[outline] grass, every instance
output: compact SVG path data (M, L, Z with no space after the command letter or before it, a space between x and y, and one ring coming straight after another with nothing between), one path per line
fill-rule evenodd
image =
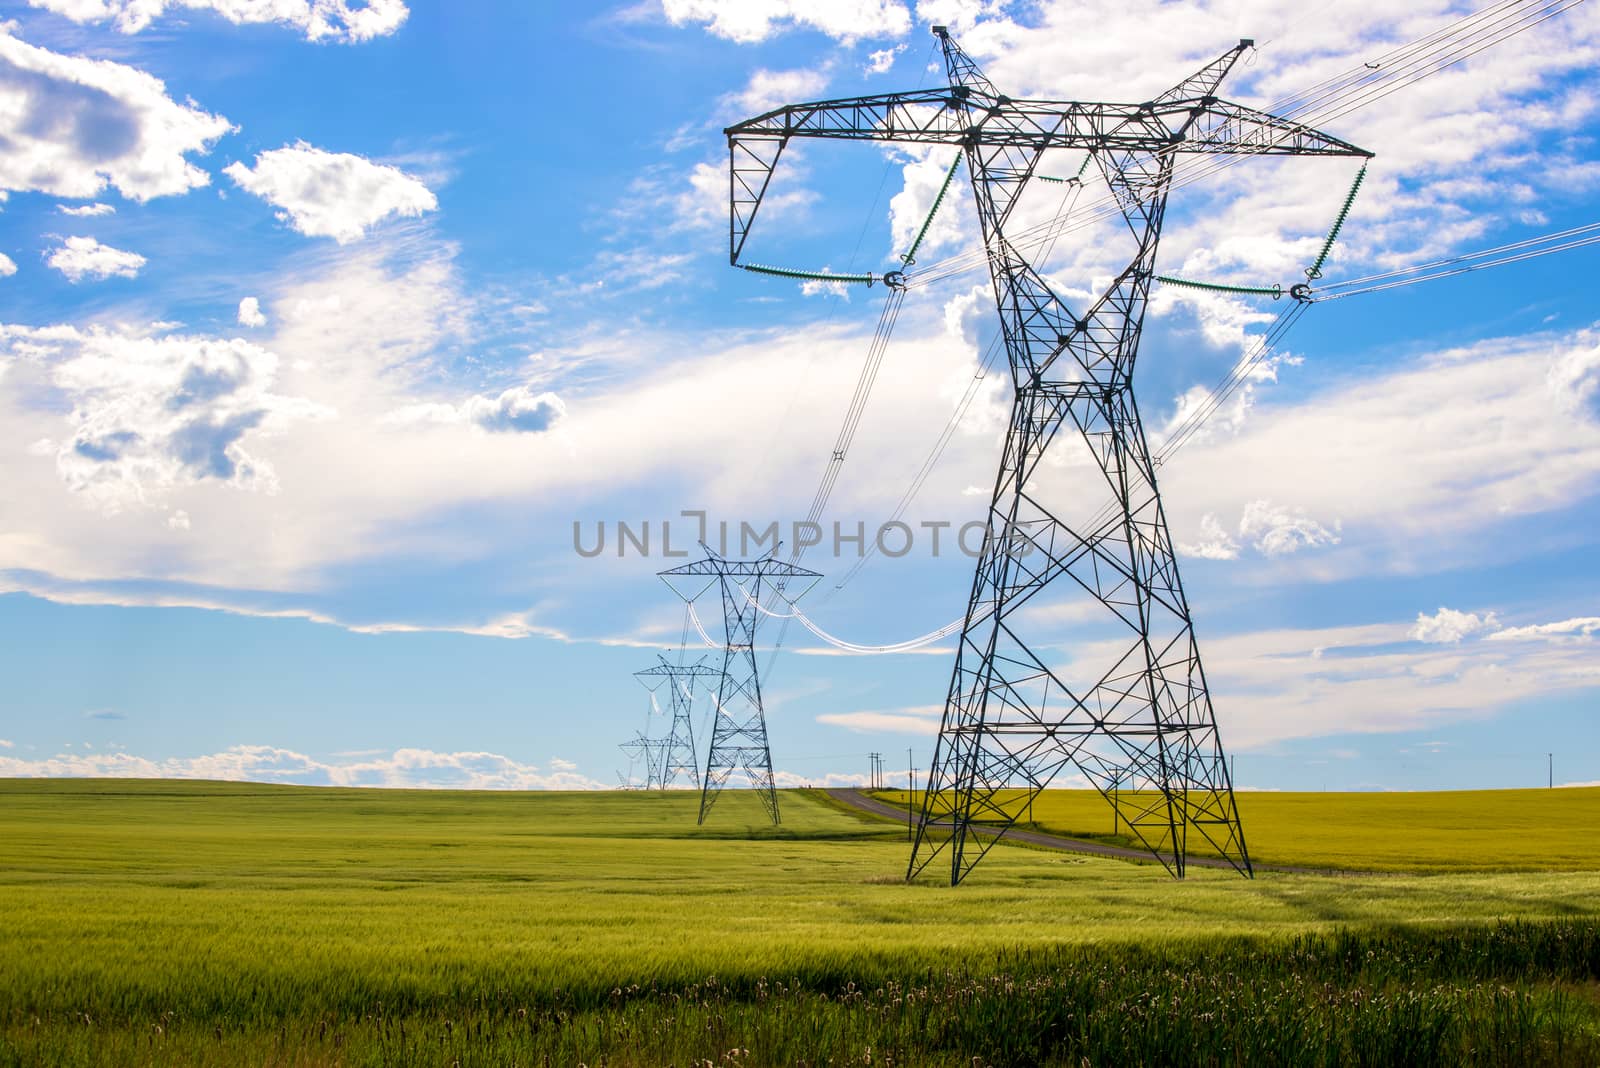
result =
M1240 792L1236 797L1251 857L1257 863L1338 870L1430 873L1471 872L1600 871L1600 838L1592 830L1600 825L1600 787L1458 792L1392 793L1306 793ZM1045 832L1132 845L1126 835L1114 835L1112 808L1097 792L1084 790L1047 790L1034 801L1030 826ZM904 807L906 791L881 791L875 796Z
M1531 1052L1517 1063L1600 1063L1600 871L1355 877L1267 874L1253 881L1199 869L1180 884L1156 868L1025 849L997 848L962 888L904 883L904 830L786 791L782 828L767 827L752 796L729 792L699 830L690 794L529 794L330 790L229 784L0 780L0 1064L349 1064L672 1063L728 1059L751 1063L862 1063L868 1046L897 1063L1393 1063L1405 1041L1411 1063L1464 1063L1514 1043Z

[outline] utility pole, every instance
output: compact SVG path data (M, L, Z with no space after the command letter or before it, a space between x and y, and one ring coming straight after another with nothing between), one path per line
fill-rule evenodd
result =
M724 625L723 664L715 702L711 739L704 774L698 824L702 824L726 783L735 772L742 772L759 795L773 824L781 823L755 651L755 637L763 592L798 578L820 579L820 573L774 559L776 550L757 560L727 560L702 543L708 558L657 573L687 602L693 614L695 600L714 586L720 590Z
M1113 811L1113 837L1120 833L1120 806L1118 794L1120 779L1120 772L1112 771L1111 788L1113 799L1112 807Z
M1112 762L1152 784L1160 802L1139 796L1122 816L1134 837L1179 878L1184 874L1189 829L1197 831L1244 876L1252 872L1174 550L1132 389L1132 377L1174 165L1179 157L1217 155L1368 157L1369 153L1300 124L1217 98L1214 90L1252 43L1244 41L1171 90L1138 104L1021 100L1000 93L942 27L933 28L943 47L948 87L784 106L730 128L730 260L738 261L782 150L795 137L941 145L963 154L974 193L1012 377L1013 409L957 654L907 874L909 880L943 855L956 885L1026 809L1007 789L1020 772L1036 790L1070 764L1104 792ZM1110 190L1136 248L1099 298L1072 309L1023 255L1024 235L1007 235L1006 222L1048 151L1086 152ZM1027 612L1051 583L1063 606L1088 605L1107 652L1101 662L1066 665L1047 633L1033 636ZM1001 833L975 833L980 822Z
M1553 790L1553 752L1547 754L1548 788Z
M914 801L916 774L917 770L914 763L914 747L908 747L908 784L907 797L908 819L908 841L914 841L914 815L916 808Z

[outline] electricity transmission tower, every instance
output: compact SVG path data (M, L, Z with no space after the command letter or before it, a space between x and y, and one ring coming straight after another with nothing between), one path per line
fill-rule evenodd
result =
M643 732L638 732L634 738L619 745L619 749L629 756L631 784L631 770L635 762L640 760L644 762L646 773L644 785L633 787L641 790L666 789L663 770L666 756L666 739L650 739Z
M668 688L672 717L670 731L663 740L664 750L661 766L660 786L663 790L675 782L680 774L686 775L690 784L700 784L700 778L691 721L695 680L702 678L721 678L722 672L704 665L703 660L689 665L676 665L658 654L661 664L633 673L653 692L665 682Z
M719 587L724 618L723 665L715 699L712 733L704 774L698 822L702 824L730 776L741 770L759 795L774 825L780 821L755 649L755 635L764 591L780 591L796 578L819 579L821 574L774 558L776 550L762 559L745 561L727 560L703 545L708 558L658 573L693 609L694 601L713 586ZM672 584L674 579L681 581L707 578L692 594ZM783 594L786 602L799 599Z
M1184 155L1367 156L1371 154L1306 126L1215 97L1215 89L1251 43L1246 40L1157 98L1137 104L1017 100L1001 94L942 27L935 27L948 71L948 87L783 107L730 128L730 257L736 264L781 152L793 137L948 145L959 149L967 162L1014 388L1012 413L988 514L990 534L978 562L908 872L913 878L946 852L952 884L959 883L1057 772L1071 765L1107 798L1131 832L1176 876L1182 877L1192 829L1247 877L1252 871L1150 454L1133 395L1132 377L1174 165ZM1072 308L1007 237L1007 221L1047 151L1087 152L1111 191L1133 244L1132 257L1097 298ZM1066 654L1040 618L1040 594L1053 584L1052 595L1076 597L1069 619L1095 631ZM1058 454L1069 447L1081 462L1075 468Z

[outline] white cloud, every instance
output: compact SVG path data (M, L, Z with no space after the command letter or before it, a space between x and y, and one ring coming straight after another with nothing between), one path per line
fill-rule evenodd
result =
M95 217L113 214L116 210L112 205L104 203L94 203L86 205L76 206L62 204L57 206L57 211L65 215L76 217Z
M1551 623L1508 628L1496 632L1488 636L1489 640L1517 641L1538 639L1584 641L1600 630L1600 617L1579 617Z
M724 109L743 119L767 112L785 104L803 102L819 98L830 80L827 70L798 69L775 71L762 68L752 74L743 90L724 96L722 102Z
M251 23L273 23L296 28L310 41L360 42L395 33L410 14L404 0L359 0L354 5L347 0L28 0L32 6L48 9L79 23L113 21L120 32L137 34L171 9L212 11L236 25Z
M245 449L246 437L274 433L293 420L331 414L319 406L271 393L278 362L275 354L243 340L173 335L154 337L95 328L85 331L70 327L32 328L0 324L0 346L41 371L39 386L55 390L68 408L69 436L56 447L56 468L66 486L110 512L179 485L210 479L239 488L272 490L277 484L271 466Z
M249 327L258 327L266 324L267 318L261 310L258 297L251 296L241 299L237 313L237 321L242 325Z
M1250 540L1257 550L1268 556L1276 556L1292 553L1304 548L1311 548L1339 544L1339 537L1335 531L1331 531L1309 516L1300 508L1291 509L1276 505L1268 500L1255 500L1246 505L1239 524L1240 536Z
M14 742L4 739L0 739L0 748L9 749L14 748Z
M193 757L147 758L125 753L61 754L35 760L0 756L0 776L27 777L114 777L200 779L356 787L489 789L521 790L606 788L604 784L584 776L566 762L552 761L550 771L497 753L466 751L443 753L425 749L403 748L365 759L350 759L337 763L320 760L291 749L266 745L236 745L219 752Z
M1494 613L1476 614L1457 611L1441 606L1434 615L1418 614L1416 622L1411 631L1411 636L1418 641L1437 644L1460 642L1463 638L1479 633L1497 625Z
M1230 746L1252 750L1290 739L1340 734L1409 731L1484 719L1519 701L1600 687L1600 674L1589 644L1468 642L1460 645L1413 643L1414 624L1399 622L1340 627L1265 631L1208 638L1201 649L1224 739ZM1084 651L1089 663L1104 652Z
M1174 531L1197 529L1205 514L1247 514L1260 550L1321 546L1316 565L1320 577L1461 565L1478 555L1502 555L1509 546L1491 533L1514 518L1565 509L1600 492L1600 412L1583 401L1600 371L1600 333L1582 329L1573 333L1486 340L1467 348L1422 357L1384 374L1334 379L1327 387L1295 402L1263 406L1237 435L1193 444L1163 466L1162 489ZM1294 511L1259 502L1296 501ZM1340 517L1330 530L1317 516Z
M657 201L666 199L678 226L689 228L726 228L728 217L728 191L727 160L715 163L701 162L693 166L684 178L684 183L669 194L650 197ZM767 193L763 198L758 225L764 231L771 230L774 224L815 202L818 194L797 185L803 172L792 166L780 166ZM792 162L786 154L785 164Z
M929 736L938 734L944 708L941 704L885 711L879 710L868 710L840 713L824 713L817 716L816 721L824 724L844 727L856 733L893 733Z
M1301 549L1336 545L1340 542L1337 523L1333 532L1306 514L1303 509L1291 509L1276 505L1264 498L1248 502L1244 507L1237 528L1238 538L1263 555L1273 557L1288 555ZM1177 550L1185 555L1214 560L1234 560L1239 557L1241 545L1225 528L1213 512L1206 512L1199 520L1200 539L1193 543L1178 543Z
M342 245L357 239L377 223L392 216L415 217L437 209L437 198L423 183L395 167L374 163L358 155L328 152L302 142L257 155L253 169L235 161L222 171L241 187L279 208L278 218L306 236L330 236Z
M1239 546L1223 527L1214 514L1208 512L1202 519L1200 525L1201 540L1194 544L1178 544L1177 548L1180 553L1205 559L1218 560L1233 560L1239 556Z
M129 278L135 277L148 260L139 254L103 245L92 237L74 236L65 238L63 244L50 252L46 258L47 265L59 271L74 284L86 278L101 280L115 276Z
M910 11L900 0L662 0L662 10L673 24L692 22L705 24L711 33L742 43L755 43L790 28L810 28L847 43L862 38L898 37L908 33L911 27Z
M184 158L188 153L202 153L232 128L227 119L207 113L190 101L180 104L170 98L163 83L147 73L116 62L56 54L18 40L0 22L0 145L0 190L37 191L62 197L93 198L109 185L131 200L144 201L157 196L181 194L210 182L207 174Z
M168 517L167 524L169 528L178 531L186 531L191 529L191 519L187 511L180 509Z
M496 396L475 395L458 406L436 403L409 406L388 414L384 421L403 424L427 422L449 424L469 424L491 432L543 432L555 426L566 414L566 405L555 393L539 392L527 386L517 386L505 390Z
M885 49L871 52L868 57L868 61L863 69L863 73L870 75L886 73L893 67L896 57L906 49L906 45L902 44Z
M903 188L890 201L891 250L897 255L905 254L928 218L928 214L958 152L948 146L934 146L909 153L915 158L902 167ZM934 215L916 255L918 260L925 264L935 260L937 251L959 244L968 230L967 215L962 206L967 187L964 163L957 171L938 213Z
M0 253L0 277L8 277L17 273L17 268L14 262L5 253Z

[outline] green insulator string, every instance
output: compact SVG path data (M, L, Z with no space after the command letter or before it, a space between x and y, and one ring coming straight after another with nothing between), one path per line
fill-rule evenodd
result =
M1367 164L1363 164L1355 179L1330 231L1327 236L1313 265L1304 271L1308 280L1315 280L1322 277L1322 269L1349 213L1363 181Z
M1269 296L1276 300L1282 296L1281 286L1275 285L1270 287L1241 286L1203 282L1168 276L1155 276L1155 281L1170 285L1201 290L1246 295Z
M915 263L915 254L923 241L951 185L962 158L959 152L950 165L938 193L926 218L909 249L901 258L902 263L908 267Z
M1067 184L1081 179L1093 157L1093 152L1086 155L1075 175L1071 179L1045 175L1037 175L1038 180L1054 184Z
M736 264L742 269L750 272L792 279L872 285L877 279L873 274L842 274L792 269L759 264Z

